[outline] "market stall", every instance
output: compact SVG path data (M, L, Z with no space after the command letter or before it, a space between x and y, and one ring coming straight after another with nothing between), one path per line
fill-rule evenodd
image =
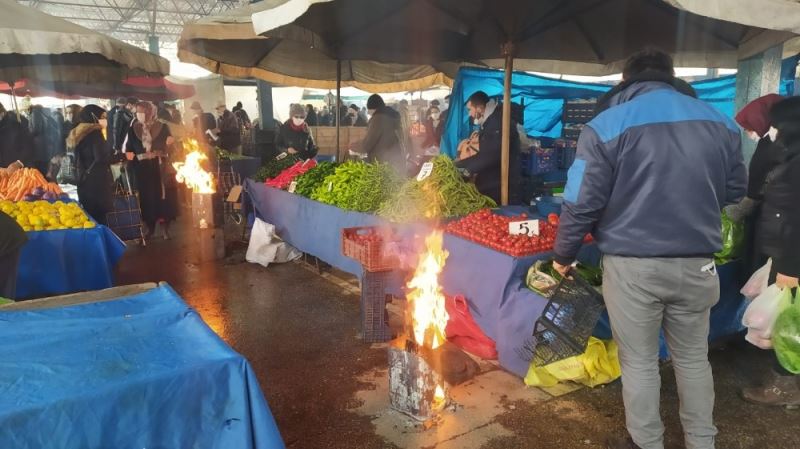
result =
M185 302L167 285L144 284L63 297L21 302L0 307L0 338L7 342L0 350L0 357L4 362L0 382L5 386L0 402L0 446L10 448L56 447L175 448L179 447L277 449L285 447L250 364L221 340Z
M449 262L445 267L440 280L447 294L461 294L466 297L472 314L482 331L496 342L499 364L520 377L525 377L530 363L520 355L520 350L531 335L536 321L549 301L525 287L525 274L535 261L552 257L552 253L546 252L520 257L516 257L446 232L443 247L450 253ZM276 226L276 233L291 245L341 270L357 276L362 276L362 268L358 262L343 255L341 251L341 228L387 224L385 220L372 214L348 211L247 179L245 187L257 217ZM723 283L722 298L712 312L712 339L718 339L740 331L741 314L744 309L744 299L738 292L737 281L738 265L733 264L720 267L720 276ZM423 235L430 231L429 225L417 223L397 225L404 236ZM579 259L590 265L597 265L601 256L594 245L585 245ZM607 324L600 323L598 335L609 338ZM402 283L396 280L393 293L402 296ZM665 347L662 343L662 355L666 356Z

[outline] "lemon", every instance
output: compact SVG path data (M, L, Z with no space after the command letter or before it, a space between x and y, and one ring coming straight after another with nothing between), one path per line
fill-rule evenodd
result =
M40 226L34 226L34 230L37 231L43 231L44 229L44 227Z
M22 228L25 232L29 232L33 230L34 229L29 226L26 225L22 226Z
M94 228L95 227L95 223L90 221L88 221L83 224L83 228L88 229Z

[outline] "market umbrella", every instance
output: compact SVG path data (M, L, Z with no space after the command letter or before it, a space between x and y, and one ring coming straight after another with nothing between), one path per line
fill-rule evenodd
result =
M14 83L13 87L7 83L0 82L0 93L37 97L45 96L66 99L97 98L112 99L120 97L134 97L144 100L158 102L189 98L195 94L195 87L177 82L172 80L168 77L131 77L118 82L100 82L86 83L59 81L42 81L22 80Z
M139 48L64 20L22 5L12 0L0 0L0 81L12 83L22 80L89 83L98 82L118 82L130 76L163 76L169 74L169 61Z
M272 7L252 15L256 33L310 45L335 59L360 59L411 64L431 64L444 61L473 63L505 68L502 162L502 202L506 204L508 196L508 158L510 119L510 80L515 61L520 69L583 75L605 75L620 72L626 58L635 51L647 46L654 46L671 53L677 66L710 67L736 67L738 60L755 54L794 36L788 32L768 30L708 18L680 10L661 0L387 0L379 2L368 0L275 0L268 2Z
M800 3L796 0L665 0L672 5L695 14L741 24L777 30L789 31L800 34Z

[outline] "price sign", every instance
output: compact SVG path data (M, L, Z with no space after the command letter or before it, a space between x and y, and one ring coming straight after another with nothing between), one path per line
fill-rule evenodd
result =
M328 192L331 192L333 188L333 182L331 182L333 181L329 182L328 188Z
M532 236L539 235L539 220L526 220L524 221L515 221L509 223L509 235L523 235Z
M281 160L287 157L288 155L288 153L284 152L276 156L276 160Z
M288 192L290 193L294 193L297 185L297 181L292 181L289 186L288 188Z
M427 162L425 163L424 163L420 171L417 176L417 181L421 181L429 177L432 172L433 168L433 163L431 162Z

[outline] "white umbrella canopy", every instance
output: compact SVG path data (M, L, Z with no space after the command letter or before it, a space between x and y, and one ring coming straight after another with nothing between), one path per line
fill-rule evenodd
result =
M698 15L756 27L800 33L800 1L796 0L664 0L675 6Z
M429 64L445 61L474 63L502 67L505 63L501 45L512 42L516 69L579 75L607 75L620 72L627 56L645 46L655 46L672 54L677 66L692 67L736 67L739 59L746 58L792 37L793 33L765 29L713 19L681 10L660 0L383 0L266 0L272 6L252 15L255 32L266 36L286 38L311 45L334 58L415 64Z
M119 81L132 76L164 76L169 74L169 61L139 48L64 20L22 5L12 0L0 0L0 77L0 81L13 82L25 79L31 80L86 83Z
M178 56L181 61L196 64L212 72L235 78L258 78L275 84L308 88L335 89L337 84L337 60L306 43L296 40L259 36L253 30L252 15L272 7L273 1L264 1L216 16L202 19L195 23L185 25L178 44ZM433 64L408 64L388 63L366 60L341 59L341 86L353 87L372 92L395 92L424 89L433 86L450 85L459 65L455 63Z

